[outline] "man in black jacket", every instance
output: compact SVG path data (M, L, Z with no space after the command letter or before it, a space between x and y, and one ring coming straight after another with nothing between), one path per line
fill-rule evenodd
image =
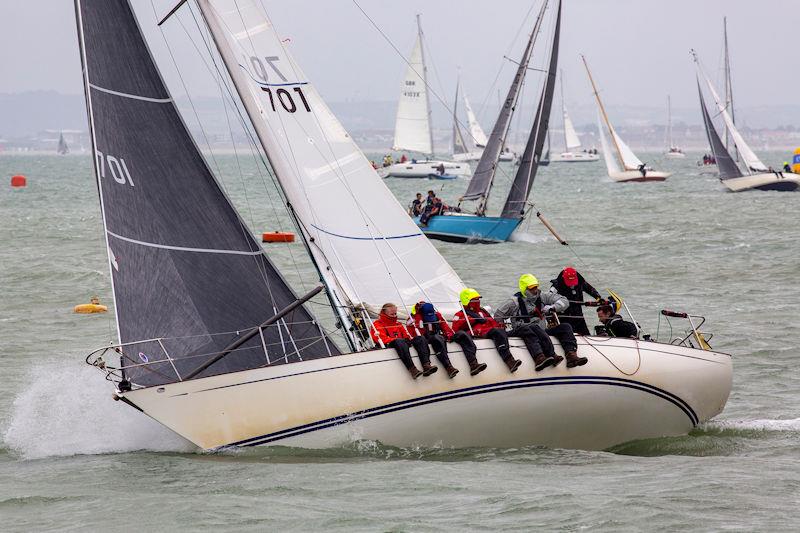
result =
M624 321L619 314L615 314L611 305L605 304L597 307L597 314L599 321L604 325L595 327L599 334L603 334L611 337L638 338L638 333L636 326L632 322Z
M551 292L556 292L566 297L569 301L569 307L559 316L560 322L571 324L574 334L586 335L590 334L583 315L584 292L601 301L600 293L591 285L573 267L567 267L560 272L556 279L551 280Z

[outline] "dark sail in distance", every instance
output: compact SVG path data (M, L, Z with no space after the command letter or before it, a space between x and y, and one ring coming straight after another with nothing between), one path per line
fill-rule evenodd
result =
M220 187L187 130L151 56L128 0L76 0L76 11L94 153L95 172L107 239L120 343L138 343L122 349L123 365L142 365L126 370L126 377L136 385L149 386L181 380L232 343L242 334L265 321L298 299L265 254ZM268 328L201 373L199 377L339 354L337 347L321 333L309 311L301 306L279 323Z
M561 20L561 3L559 0L556 13L556 20L547 77L528 141L519 166L501 214L502 218L522 218L529 195L537 172L549 126L549 120L554 95L557 70Z
M720 178L721 180L732 178L742 177L742 173L733 159L725 147L716 130L706 107L700 85L699 78L697 83L700 102L703 119L709 143L715 158Z

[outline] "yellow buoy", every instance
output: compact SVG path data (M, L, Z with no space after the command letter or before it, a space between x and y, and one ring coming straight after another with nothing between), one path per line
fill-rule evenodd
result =
M86 304L79 304L74 307L74 312L82 314L101 313L107 312L108 309L107 306L101 304L98 297L95 296L91 298L90 303Z
M794 151L793 157L792 172L796 174L800 174L800 148L796 148Z

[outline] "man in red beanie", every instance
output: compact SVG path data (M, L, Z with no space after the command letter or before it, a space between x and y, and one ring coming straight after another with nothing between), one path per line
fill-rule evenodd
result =
M590 284L572 267L567 267L559 273L556 279L550 281L552 286L550 290L566 297L569 301L569 308L558 316L562 323L569 323L572 327L575 334L586 335L590 334L586 323L583 314L584 293L589 294L597 300L602 300L599 292Z

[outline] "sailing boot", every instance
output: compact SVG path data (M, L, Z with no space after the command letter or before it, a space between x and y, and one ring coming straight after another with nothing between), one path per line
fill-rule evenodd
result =
M559 365L564 359L565 358L561 356L556 354L553 354L552 358L553 357L554 361L551 365L551 366L555 367Z
M418 378L424 374L415 366L413 366L408 368L409 373L410 372L412 379L416 380Z
M577 357L577 351L573 350L564 352L567 360L566 366L569 368L585 365L589 360L585 357Z
M522 363L522 361L518 359L511 357L506 358L508 359L504 359L504 361L508 367L511 373L517 372L516 371Z
M450 379L454 378L459 372L459 370L452 366L448 366L447 368L446 366L446 370Z
M547 356L542 353L540 353L534 356L535 369L537 372L542 370L554 364L554 358L551 356Z
M427 377L438 371L438 367L434 365L433 365L429 362L425 362L427 363L423 363L423 368L422 375Z
M482 363L475 362L470 364L470 372L471 376L475 376L486 369L487 365L484 363Z

